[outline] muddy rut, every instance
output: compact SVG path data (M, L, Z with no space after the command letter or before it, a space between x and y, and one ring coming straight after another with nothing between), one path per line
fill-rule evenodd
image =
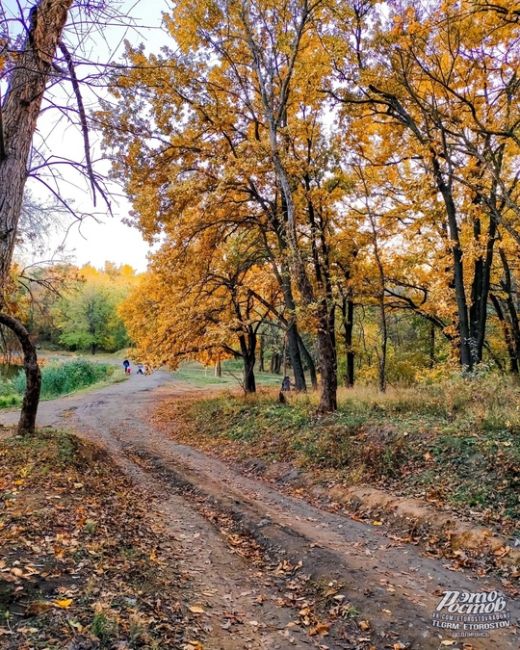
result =
M41 404L38 425L70 429L103 445L132 478L165 523L170 537L164 541L186 577L190 604L200 615L200 631L205 635L204 647L216 649L357 648L411 648L420 650L463 647L446 643L449 637L431 626L432 614L444 590L475 591L502 589L499 580L449 569L447 561L425 557L416 546L396 542L386 536L385 531L345 517L320 510L302 500L283 495L265 483L246 477L219 461L188 446L175 443L156 430L150 422L149 412L157 398L196 392L192 386L174 381L168 373L158 372L149 377L133 376L127 381L104 389ZM330 627L328 636L321 636L319 625L312 637L300 609L314 603L316 617L325 619L331 606L349 602L357 613L356 619L341 617ZM492 631L487 637L466 639L467 647L484 650L515 650L520 647L520 631L514 627L501 631ZM519 621L519 602L507 601L514 621ZM3 412L0 422L13 423L17 415ZM242 544L254 551L241 554Z

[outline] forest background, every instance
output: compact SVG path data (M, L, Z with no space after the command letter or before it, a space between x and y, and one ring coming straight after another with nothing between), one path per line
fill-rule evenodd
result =
M146 47L126 42L124 61L107 76L109 94L87 117L91 130L102 130L113 179L121 183L134 208L129 218L154 247L148 272L138 280L129 268L83 269L83 281L73 280L74 269L62 264L27 276L17 266L12 270L13 290L6 300L35 336L73 349L112 350L133 340L138 356L153 366L178 364L187 359L218 365L228 357L242 360L244 391L255 392L255 368L290 369L296 390L320 387L319 411L335 411L338 384L373 383L384 393L389 382L396 385L485 370L512 377L519 375L520 340L517 249L520 241L519 204L518 6L512 2L492 8L478 3L377 3L361 0L349 5L305 1L269 3L178 2L163 16L166 44L159 54L147 54ZM43 291L68 284L65 297ZM93 190L105 196L100 179L93 176ZM24 214L35 214L28 195Z

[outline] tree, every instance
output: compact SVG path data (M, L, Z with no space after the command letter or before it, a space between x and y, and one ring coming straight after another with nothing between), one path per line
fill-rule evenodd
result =
M119 268L107 263L101 271L87 265L78 271L79 280L66 288L52 310L59 333L59 342L70 349L90 351L93 355L100 350L114 352L128 346L130 342L122 319L118 312L119 307L139 280L132 268L125 266Z
M100 349L111 351L118 349L110 340L115 318L115 306L111 303L109 295L105 292L92 287L86 287L72 300L63 301L60 306L61 316L58 325L62 331L60 342L70 349L77 350L89 350L93 355ZM121 347L127 342L123 338Z
M98 193L110 208L102 178L96 173L91 155L88 122L79 79L76 73L76 50L85 34L85 22L98 26L104 18L121 18L107 3L76 2L72 0L38 0L33 3L16 3L19 13L17 19L3 20L0 38L0 73L5 80L6 92L0 99L0 308L5 309L10 269L18 235L25 185L29 176L40 181L47 190L73 217L82 218L62 194L61 187L63 176L58 170L66 168L74 170L89 179L94 205ZM69 121L76 120L75 125L81 134L84 144L82 161L56 157L35 145L34 139L41 110L50 86L58 86L61 82L70 83L74 107L67 98L67 93L63 93L64 103L51 99L46 107L57 111ZM21 433L33 430L38 402L39 381L37 364L31 361L26 364L27 390L34 397L24 401L19 429ZM84 74L83 81L100 83L100 72L97 68L94 74ZM22 346L29 347L30 341L20 339ZM53 178L50 183L44 177L45 171ZM68 41L67 34L73 34L73 46ZM9 315L5 323L7 327L13 316ZM67 30L67 23L72 23L73 29ZM12 25L16 26L12 34L8 32ZM14 332L23 334L17 326ZM25 412L29 408L33 409L31 413ZM83 59L84 66L90 63Z
M326 99L316 88L327 73L326 60L316 34L312 35L312 19L319 6L304 1L290 4L279 3L276 13L260 2L240 5L223 2L215 3L208 15L203 4L179 2L165 22L181 52L146 57L141 48L127 50L134 72L115 77L113 87L117 107L107 105L100 117L106 124L107 143L117 150L114 172L125 181L140 229L151 238L161 233L174 240L202 228L220 227L222 233L241 229L256 231L258 244L269 261L283 296L288 349L298 388L305 388L298 323L299 313L305 311L317 335L322 386L321 410L333 410L336 406L335 302L333 295L328 238L332 229L331 218L337 195L326 186L327 160L333 160L321 118ZM213 61L207 65L208 51ZM129 114L128 105L136 107Z
M147 284L137 295L138 310L128 304L129 324L142 352L174 364L191 354L216 363L222 354L255 357L258 333L279 329L284 358L274 358L276 368L289 357L298 388L305 389L304 366L315 368L308 348L316 350L321 382L320 411L336 408L338 349L348 385L353 384L355 362L373 370L378 356L381 389L399 351L427 367L451 352L468 371L487 357L502 365L507 354L512 368L518 367L518 251L520 229L518 152L519 98L516 15L471 1L418 3L411 0L382 7L368 0L343 3L300 0L289 2L177 1L164 21L176 47L148 57L142 47L127 46L127 66L112 75L113 100L97 116L104 126L105 142L113 153L113 174L123 182L133 205L133 221L149 240L164 243ZM176 311L174 300L198 327L187 328ZM161 337L154 336L153 314L161 324ZM229 251L243 251L240 265ZM240 335L249 341L242 351Z
M31 143L36 127L44 92L52 70L52 65L65 24L72 4L72 0L41 0L31 10L26 36L17 61L9 76L7 91L0 109L0 286L4 287L8 279L22 205Z
M4 305L4 293L8 280L21 210L27 174L28 158L44 92L51 73L53 61L73 0L42 0L33 7L29 17L27 32L19 58L9 76L7 91L0 108L0 301ZM18 429L21 434L34 431L41 380L35 352L26 331L18 321L2 313L2 323L14 331L18 337L24 351L27 386Z
M327 69L320 41L310 28L314 20L319 21L320 3L304 1L280 6L277 12L268 12L261 2L243 4L236 13L232 6L225 6L226 23L233 21L247 47L246 54L254 72L253 84L261 100L261 113L268 135L269 150L282 202L283 226L294 280L306 307L315 309L316 324L322 387L319 410L326 412L337 409L337 361L335 331L335 306L332 291L327 209L322 210L319 179L324 169L313 169L313 162L319 154L316 148L322 145L318 116L323 107L323 101L309 92L312 86L319 83ZM299 121L305 132L301 156L304 162L300 183L295 183L291 162L293 155L298 159L298 139L290 136L290 128L297 129ZM302 213L309 229L314 276L311 280L298 232L298 222L302 220ZM229 40L224 45L227 58L238 59L233 41ZM297 96L304 88L307 92L305 98ZM291 101L294 94L300 101Z
M448 286L453 293L461 365L470 369L481 360L484 347L491 272L498 229L503 228L518 241L518 175L514 163L518 150L517 130L519 125L517 69L518 61L517 39L513 29L497 15L481 16L478 3L470 3L462 10L459 3L430 3L427 7L410 2L374 22L372 17L365 21L362 30L364 42L357 61L339 64L338 91L332 95L373 126L379 121L384 142L389 143L390 131L401 144L401 157L413 162L415 170L440 198L443 212L435 217L441 221L444 246L451 256L449 263L452 281ZM351 81L349 91L344 90L346 77ZM498 43L502 54L496 56Z
M139 355L153 366L166 364L175 369L183 359L196 359L206 364L219 362L226 357L240 358L243 363L243 388L247 393L256 392L255 369L259 331L270 311L257 296L268 296L270 302L276 302L276 288L271 277L262 272L263 258L258 256L255 242L246 236L236 235L222 242L207 230L194 237L179 250L166 242L155 255L151 271L120 308L131 338L136 342Z

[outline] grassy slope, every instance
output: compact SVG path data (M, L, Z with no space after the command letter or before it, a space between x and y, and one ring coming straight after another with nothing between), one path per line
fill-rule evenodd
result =
M455 507L467 515L502 529L507 535L519 522L520 452L520 390L504 383L498 391L493 379L485 379L480 382L451 381L441 385L395 391L382 395L364 388L341 392L338 413L323 417L316 417L316 397L291 395L289 406L278 404L271 390L256 397L218 396L182 404L163 404L158 413L158 420L168 426L172 409L184 419L182 438L193 444L212 449L217 453L242 461L252 458L291 463L313 473L319 482L349 484L365 483Z
M212 367L206 367L196 362L183 363L179 369L173 373L174 377L200 387L207 386L220 386L239 387L242 380L242 364L240 361L228 360L222 363L222 377L216 377ZM260 386L277 386L281 384L282 376L266 372L256 372L255 374L256 383Z
M35 648L67 648L74 636L92 639L96 647L109 648L119 640L126 647L179 647L185 622L177 604L179 577L172 566L163 562L160 549L161 533L152 523L146 506L130 484L102 451L67 434L47 431L26 439L8 438L0 441L0 644L4 649ZM162 603L160 610L155 606L158 598Z

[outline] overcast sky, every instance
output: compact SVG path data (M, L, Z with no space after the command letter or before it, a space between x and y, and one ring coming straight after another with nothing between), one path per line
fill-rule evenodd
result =
M100 268L107 260L117 264L128 263L141 272L146 268L148 247L142 239L138 230L124 224L123 220L128 214L130 207L120 188L116 188L111 200L114 216L109 216L103 202L98 198L96 208L86 186L73 171L63 171L64 181L59 183L59 194L74 202L74 208L78 213L95 214L96 219L87 217L79 224L65 216L57 229L50 235L49 250L39 256L44 259L52 255L55 249L62 244L66 232L65 251L68 258L81 265L88 262ZM145 43L147 51L157 51L160 46L168 41L161 29L161 12L168 9L168 0L121 0L120 10L129 14L137 27L129 30L121 26L115 26L93 31L87 38L83 38L82 54L86 59L116 62L120 60L125 38L134 44ZM82 160L82 139L78 129L67 122L67 118L55 110L45 110L40 118L34 146L45 147L47 154ZM41 182L29 178L28 186L32 194L42 201L48 193ZM7 15L18 15L17 0L0 0L1 5ZM48 89L48 96L54 100L62 99L60 93L72 91L60 89ZM92 134L94 158L100 158L99 136ZM95 108L95 96L85 89L84 98L90 109ZM97 169L108 171L108 165L104 162L100 162ZM77 71L80 78L85 69L80 66ZM69 29L69 38L73 46L73 32ZM55 169L66 169L61 166Z

